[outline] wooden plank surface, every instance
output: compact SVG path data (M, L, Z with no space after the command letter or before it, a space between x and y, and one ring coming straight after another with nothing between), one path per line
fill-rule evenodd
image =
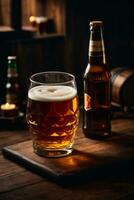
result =
M91 180L90 176L85 176L85 180L83 181L80 179L76 179L77 184L73 184L72 179L70 180L70 184L65 186L60 185L48 180L47 178L39 176L31 172L31 170L27 170L14 162L4 158L2 154L0 156L0 200L38 200L45 200L43 199L52 200L54 199L59 200L76 200L74 199L81 200L130 200L134 199L134 171L133 173L134 164L133 160L129 160L118 165L118 170L114 170L117 168L112 166L107 170L109 170L106 174L106 167L104 171L100 168L96 171L103 176L95 178L95 172ZM120 133L121 142L115 138L115 143L120 144L124 146L125 141L126 137L126 132L133 141L129 141L131 146L133 144L134 126L134 119L117 119L112 122L112 130ZM21 131L5 131L1 130L0 133L0 153L3 146L12 145L18 143L22 141L26 141L30 138L27 130ZM76 140L81 138L81 142L84 142L83 135L81 132L77 135ZM113 138L109 138L106 143L110 144L112 139ZM75 148L79 148L79 143L75 144ZM98 141L93 141L94 143ZM94 149L91 150L94 151Z
M129 130L129 122L126 127L127 131L123 132L121 130L113 133L111 137L105 140L101 141L88 139L84 137L83 133L81 128L79 128L77 136L74 147L74 150L72 154L66 157L58 158L44 158L37 155L33 152L32 144L31 140L26 141L12 145L3 148L3 153L7 158L12 160L37 173L53 180L59 181L64 179L65 180L69 180L71 176L79 176L86 173L86 174L91 175L94 173L97 174L98 169L106 170L109 166L113 166L116 170L117 164L119 165L131 160L134 158L134 136L133 131ZM115 125L118 127L118 124Z

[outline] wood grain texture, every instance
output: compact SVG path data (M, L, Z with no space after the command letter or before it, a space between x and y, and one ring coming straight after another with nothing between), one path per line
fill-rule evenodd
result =
M65 185L58 184L52 181L49 181L46 176L44 177L39 176L31 171L26 169L20 165L16 164L16 163L4 158L3 155L0 155L0 200L25 200L45 200L43 199L52 200L54 199L59 200L76 200L74 199L81 200L123 200L134 199L134 175L133 170L134 164L133 159L128 160L121 162L114 166L110 164L109 167L103 169L100 167L92 173L92 178L90 173L82 174L82 176L79 180L78 176L74 177L75 185L73 179L69 179L69 184ZM127 148L129 149L129 144L131 148L133 148L134 124L134 119L117 119L112 122L112 131L119 133L117 138L116 133L106 141L101 141L101 142L94 140L90 143L90 147L88 147L88 142L86 146L81 147L81 152L85 152L85 149L89 148L92 154L84 153L93 158L96 159L94 154L97 154L97 159L102 156L97 152L97 148L101 148L105 144L110 147L111 144ZM5 146L14 145L21 142L29 140L29 134L27 130L21 131L6 131L0 130L0 150ZM82 132L80 126L76 139L75 148L76 150L80 149L79 143L85 143L85 139ZM59 166L65 167L67 164L59 161ZM58 166L58 162L55 161L54 165ZM129 141L126 141L126 137L129 137ZM75 158L74 164L78 162ZM94 148L95 144L97 145L96 149ZM66 157L66 160L69 160L69 157ZM130 153L129 155L131 159L132 158ZM100 176L96 175L97 172ZM74 155L76 159L76 157L78 156Z
M64 157L60 158L53 158L53 159L41 157L35 154L32 147L32 141L30 140L19 143L3 148L3 153L7 158L12 160L37 173L45 177L50 178L57 181L67 180L75 176L81 176L84 174L88 174L89 176L93 174L97 174L98 170L104 171L108 169L112 171L112 166L116 171L117 166L121 165L125 167L127 161L129 164L134 157L134 134L130 130L124 133L123 131L114 132L111 137L106 140L101 141L93 140L84 137L83 133L81 128L79 128L75 142L74 149L73 153L69 156Z

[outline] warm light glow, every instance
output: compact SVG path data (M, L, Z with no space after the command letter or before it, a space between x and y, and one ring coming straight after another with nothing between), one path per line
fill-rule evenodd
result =
M30 22L35 22L36 21L36 17L34 16L30 16L29 19Z
M16 105L14 104L4 103L6 104L1 105L1 110L12 110L16 109Z

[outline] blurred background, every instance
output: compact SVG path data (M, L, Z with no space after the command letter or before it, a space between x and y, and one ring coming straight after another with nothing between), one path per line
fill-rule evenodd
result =
M27 91L29 80L29 76L34 73L41 71L52 70L57 70L66 71L72 73L76 76L79 94L80 98L82 95L83 85L83 74L87 64L88 56L89 28L89 22L92 20L103 20L104 26L104 36L107 60L107 62L111 70L118 67L123 68L129 67L130 69L134 68L134 11L134 5L133 1L127 0L108 0L110 1L104 0L97 1L89 0L44 0L0 0L0 89L1 93L0 98L0 105L5 101L5 87L7 79L7 56L16 56L21 90L21 95L22 101L25 101L27 97Z

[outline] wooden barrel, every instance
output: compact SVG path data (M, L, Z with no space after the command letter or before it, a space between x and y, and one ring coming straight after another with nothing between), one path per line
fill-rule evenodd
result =
M115 68L111 70L111 96L112 104L114 105L121 106L125 106L129 107L134 106L134 70L129 68Z

